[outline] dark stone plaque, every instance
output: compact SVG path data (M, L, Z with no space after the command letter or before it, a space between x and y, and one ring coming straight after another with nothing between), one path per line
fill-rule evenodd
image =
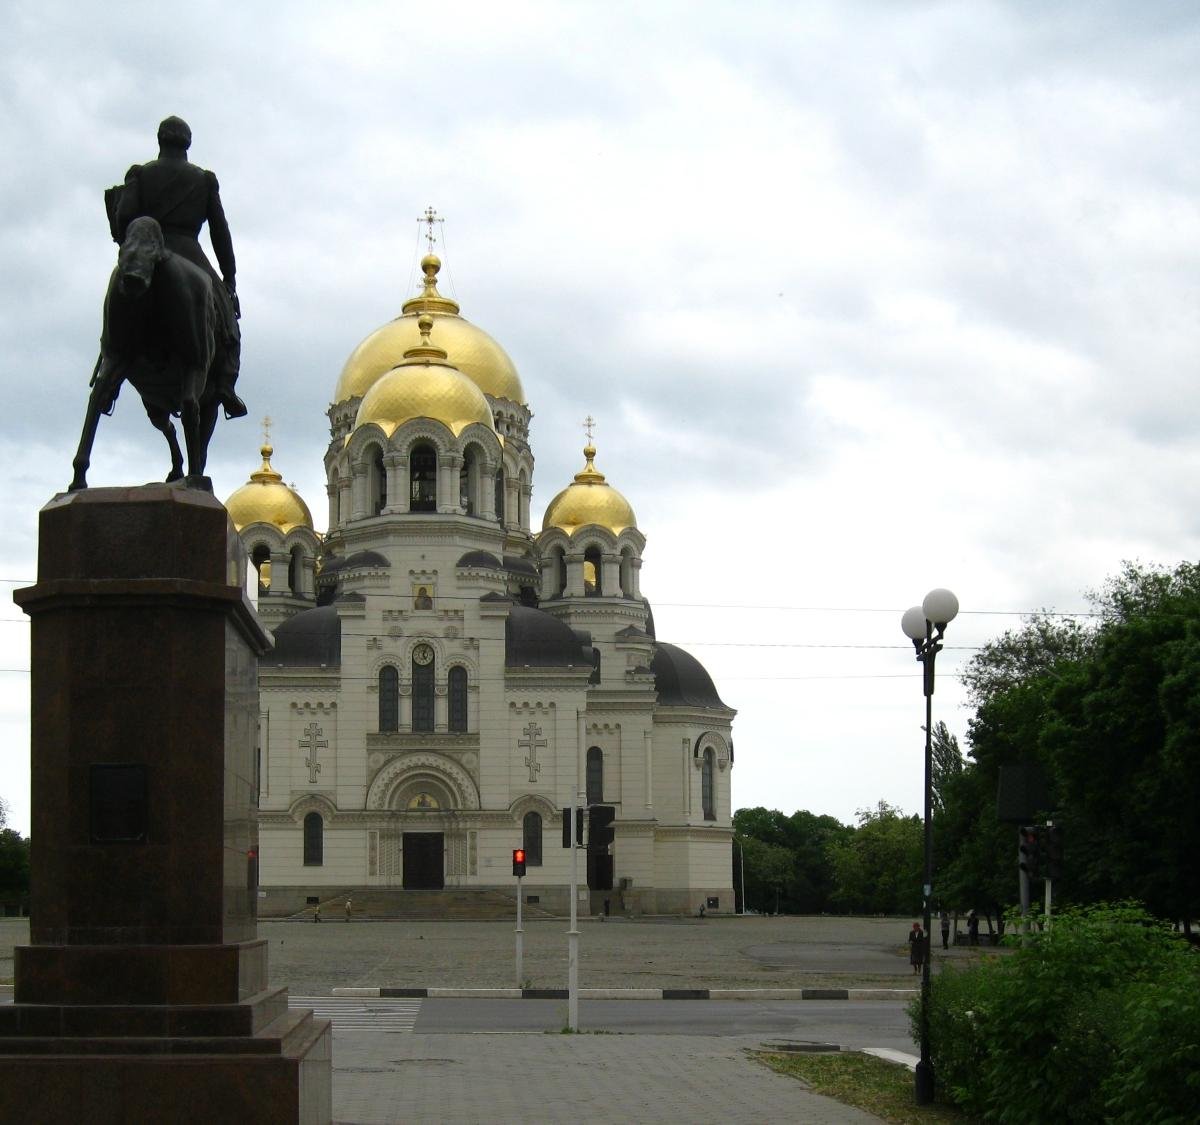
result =
M146 841L148 819L147 802L146 767L141 764L93 764L90 768L90 838L92 843L141 843Z

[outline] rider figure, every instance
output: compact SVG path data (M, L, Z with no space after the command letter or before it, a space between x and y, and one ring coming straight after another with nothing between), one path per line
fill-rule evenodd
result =
M163 120L158 129L159 157L143 165L133 165L127 173L114 218L112 233L118 243L123 242L128 225L136 218L149 215L160 223L167 248L204 270L211 277L222 324L224 369L217 373L217 396L228 418L245 416L248 409L234 390L240 367L240 331L236 319L241 316L235 286L236 267L231 237L221 203L217 178L213 173L188 162L187 151L191 143L191 129L182 119L172 116ZM210 238L223 277L218 275L199 244L199 233L207 220Z

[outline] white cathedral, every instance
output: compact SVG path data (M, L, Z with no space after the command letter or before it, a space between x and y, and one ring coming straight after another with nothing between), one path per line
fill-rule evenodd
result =
M732 718L705 669L690 653L656 639L651 606L640 590L645 539L627 499L597 470L590 435L583 468L547 506L538 532L530 521L534 459L528 436L531 414L517 370L499 343L460 315L458 304L437 291L440 261L432 252L423 259L424 289L353 351L340 374L328 416L328 532L317 533L308 506L271 465L272 447L264 443L261 466L226 504L259 577L258 611L276 640L260 666L260 914L290 914L342 895L370 899L447 888L515 896L511 851L525 847L527 900L557 913L569 906L570 851L562 847L563 809L578 804L613 806L615 837L607 852L579 865L583 910L633 913L732 912L731 814Z

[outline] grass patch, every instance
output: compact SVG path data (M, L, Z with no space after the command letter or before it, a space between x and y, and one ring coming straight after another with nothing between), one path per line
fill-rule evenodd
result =
M756 1057L776 1072L797 1078L817 1093L856 1107L897 1125L925 1125L941 1122L968 1125L971 1121L953 1106L939 1101L932 1106L918 1107L914 1101L914 1081L912 1072L906 1068L869 1055L846 1052L822 1054L783 1054L756 1052Z

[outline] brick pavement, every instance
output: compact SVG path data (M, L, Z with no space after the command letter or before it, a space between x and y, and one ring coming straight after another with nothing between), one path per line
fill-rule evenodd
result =
M334 1034L334 1117L341 1125L381 1125L392 1122L485 1123L496 1125L538 1123L665 1123L755 1125L768 1121L797 1121L815 1125L876 1122L878 1118L810 1092L797 1080L773 1073L746 1055L747 1049L759 1046L762 1038L721 1037L492 1034L392 1035L352 1031Z

